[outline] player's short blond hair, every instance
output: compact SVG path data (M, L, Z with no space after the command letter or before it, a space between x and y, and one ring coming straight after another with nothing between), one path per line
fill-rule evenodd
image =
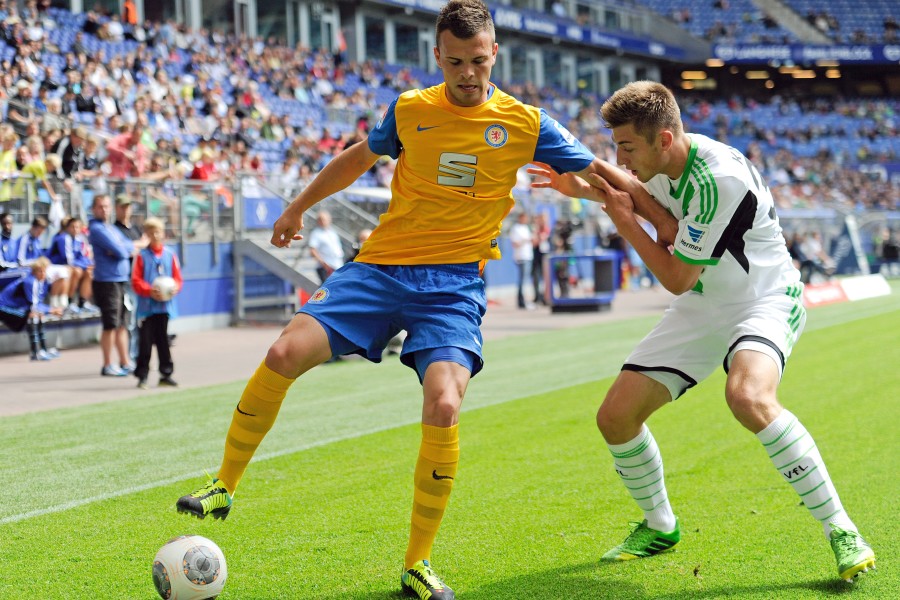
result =
M30 267L32 273L36 273L37 271L42 269L45 270L50 266L51 262L47 257L41 256L36 259L31 263Z
M143 223L143 230L165 231L165 226L162 220L158 218L154 217L148 217Z

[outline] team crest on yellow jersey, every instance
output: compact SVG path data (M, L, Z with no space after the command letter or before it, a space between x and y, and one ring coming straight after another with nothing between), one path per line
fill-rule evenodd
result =
M316 290L309 300L310 303L321 303L325 301L329 295L328 289L323 287Z
M485 141L491 146L497 148L502 146L508 141L508 132L502 125L496 124L492 124L485 130Z

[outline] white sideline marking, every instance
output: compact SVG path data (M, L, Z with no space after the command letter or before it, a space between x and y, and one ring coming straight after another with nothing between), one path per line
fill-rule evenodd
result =
M20 522L32 518L61 512L96 502L99 502L207 475L206 470L181 475L136 486L129 487L87 498L74 500L61 504L0 518L0 526L7 524ZM420 424L420 419L405 421L395 421L390 425L356 432L352 434L336 437L254 456L250 463L258 462L300 452L317 447L356 438L413 424ZM476 405L463 408L462 413L517 400L522 398L509 398L500 400L484 400ZM584 377L570 380L565 387L584 384L596 380L599 375L587 373ZM550 392L552 386L538 386L530 391L527 396Z
M0 526L19 522L33 518L66 511L82 506L152 489L207 475L207 471L199 471L129 487L87 498L79 499L41 509L37 509L0 518ZM408 422L395 422L389 426L358 432L348 435L322 440L296 447L288 448L268 453L263 453L253 458L250 463L259 462L346 440L353 439L376 433L420 422L417 420ZM174 508L174 502L170 505Z

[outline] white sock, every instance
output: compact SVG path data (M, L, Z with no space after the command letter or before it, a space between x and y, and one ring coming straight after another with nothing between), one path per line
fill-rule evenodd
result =
M756 435L763 445L776 468L797 493L814 518L821 522L826 539L830 537L832 524L846 530L857 531L856 527L845 511L828 473L824 462L811 435L793 414L786 409L762 431Z
M613 457L616 471L631 495L644 512L648 527L666 533L673 531L676 526L676 519L668 499L664 481L663 465L659 449L649 429L644 425L638 436L625 444L607 445Z

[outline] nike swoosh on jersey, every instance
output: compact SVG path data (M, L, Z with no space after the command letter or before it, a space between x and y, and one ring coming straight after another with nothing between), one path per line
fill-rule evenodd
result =
M430 126L424 127L420 124L418 125L417 126L417 131L420 132L429 130L434 128L441 127L439 126Z

